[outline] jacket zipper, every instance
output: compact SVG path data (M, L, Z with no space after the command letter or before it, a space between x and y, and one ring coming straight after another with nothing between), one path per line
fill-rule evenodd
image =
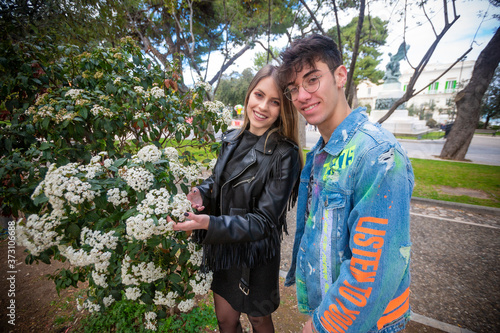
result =
M222 196L223 192L223 189L225 185L226 185L232 180L237 178L247 170L253 163L247 165L240 173L231 179L227 181L221 186L220 193L220 211L222 214L223 210L223 205L222 207L223 200Z
M239 182L234 185L233 184L233 188L238 186L244 183L249 183L255 179L255 176L253 176L253 177L249 179L243 180Z

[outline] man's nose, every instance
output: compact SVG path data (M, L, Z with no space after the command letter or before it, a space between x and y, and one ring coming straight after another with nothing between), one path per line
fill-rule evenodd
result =
M303 101L308 99L311 97L311 93L310 93L301 85L298 86L297 101Z

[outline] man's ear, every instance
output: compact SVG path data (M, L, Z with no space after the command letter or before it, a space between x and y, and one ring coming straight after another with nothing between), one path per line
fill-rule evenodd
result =
M347 79L347 70L345 66L344 65L340 65L334 72L334 76L337 88L338 88L342 89L346 83Z

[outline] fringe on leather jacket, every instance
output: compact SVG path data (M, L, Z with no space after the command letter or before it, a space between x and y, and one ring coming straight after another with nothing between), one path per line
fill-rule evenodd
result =
M204 267L213 271L244 266L251 268L266 263L279 253L283 230L286 232L286 210L294 205L297 195L299 174L301 169L298 145L274 132L267 131L251 149L224 184L220 181L222 172L241 138L239 130L231 130L223 134L221 151L211 176L198 186L203 199L206 214L210 214L209 230L198 230L194 232L194 239L204 246Z

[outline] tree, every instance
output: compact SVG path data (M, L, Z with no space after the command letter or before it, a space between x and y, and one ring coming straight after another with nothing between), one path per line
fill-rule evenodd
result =
M350 96L351 98L350 104L353 108L357 106L351 102L357 101L356 93L356 88L361 81L368 80L378 85L385 72L376 69L381 60L378 58L383 54L377 49L385 44L388 35L387 28L387 21L384 21L378 17L372 17L368 14L363 23L362 29L359 33L359 40L358 55L352 78L352 87ZM343 58L346 63L350 63L354 52L354 48L356 44L356 36L358 28L358 17L354 17L350 23L340 29L340 34L344 43L343 48ZM335 34L336 26L327 32L339 45L338 36Z
M464 160L475 130L479 121L481 101L491 81L500 61L500 29L497 29L495 34L480 54L475 64L471 79L465 88L457 94L456 100L457 110L457 117L440 155L441 158L457 160Z
M228 106L232 106L240 104L243 105L245 99L246 93L250 83L253 78L254 74L250 68L244 69L241 75L232 75L229 77L223 77L220 83L215 96L217 100L219 100Z
M292 12L285 0L244 2L233 0L201 1L195 0L176 2L156 1L154 2L145 0L136 2L130 1L122 7L129 18L129 25L143 49L164 65L167 59L175 58L179 59L183 58L196 73L198 77L215 86L222 74L234 61L255 44L259 37L265 35L269 36L268 45L272 35L283 33L291 23ZM221 52L224 57L220 70L212 78L208 78L202 73L210 61L210 55L214 52ZM186 62L178 62L181 67Z
M483 98L481 105L481 116L485 118L484 124L484 128L488 127L490 120L496 119L500 118L500 67L497 67L493 78Z

